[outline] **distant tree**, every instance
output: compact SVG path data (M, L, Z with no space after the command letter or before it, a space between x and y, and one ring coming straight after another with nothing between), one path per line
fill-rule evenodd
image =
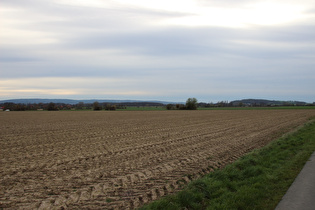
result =
M13 110L15 105L15 104L11 102L8 102L4 103L4 107L3 105L4 108L2 109L7 110L5 109Z
M127 106L120 104L119 104L115 106L117 107L115 108L120 109L127 109Z
M84 102L79 102L76 107L76 108L81 110L81 108L82 110L84 106Z
M43 109L44 108L44 104L43 103L39 103L38 105L38 109Z
M98 110L102 110L102 108L98 102L96 100L93 104L93 110L97 111Z
M185 105L181 104L176 104L176 109L179 110L186 110L187 108Z
M116 105L106 104L105 109L106 110L116 110Z
M104 108L106 110L110 110L111 106L111 104L106 104Z
M55 103L51 102L47 105L47 110L50 111L57 111L58 109L58 108Z
M186 102L186 109L189 110L196 110L197 108L197 102L198 102L196 98L188 98Z
M220 107L228 107L229 105L228 101L219 101L218 103L217 101L217 106Z
M111 110L116 110L116 105L112 105L110 109Z
M171 104L167 104L166 107L167 110L170 110L174 108L175 107Z
M25 111L26 109L26 105L24 104L16 104L14 111Z
M71 110L73 106L70 104L63 104L62 107L63 110ZM60 108L61 108L61 107L60 106Z

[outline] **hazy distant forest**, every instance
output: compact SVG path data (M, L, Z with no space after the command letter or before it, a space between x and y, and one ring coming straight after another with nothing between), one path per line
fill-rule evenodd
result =
M231 102L225 101L220 101L216 103L208 103L200 102L200 104L196 98L188 98L186 103L171 103L167 104L155 102L131 102L117 103L103 102L103 103L96 101L93 103L89 103L79 102L75 104L59 103L49 102L51 103L18 103L8 102L0 103L0 111L39 111L46 110L50 111L67 110L92 110L96 111L103 110L125 110L129 108L153 108L161 110L195 110L199 108L231 107L266 107L289 106L315 106L315 101L314 103L310 103L294 101L276 101L253 99L248 99L232 101Z

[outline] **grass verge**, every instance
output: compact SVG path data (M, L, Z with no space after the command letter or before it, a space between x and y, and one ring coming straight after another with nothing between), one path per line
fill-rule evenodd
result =
M166 109L165 107L161 106L147 106L131 107L132 106L128 107L125 109L117 109L117 111L165 111Z
M218 107L202 108L198 108L198 110L271 110L288 109L295 109L293 110L302 109L315 109L315 106L277 106L273 107Z
M142 207L141 209L274 209L294 180L310 156L315 150L315 120L307 124L297 131L279 139L262 148L252 152L233 163L220 170L215 171L198 180L192 182L184 189L176 194L168 196Z

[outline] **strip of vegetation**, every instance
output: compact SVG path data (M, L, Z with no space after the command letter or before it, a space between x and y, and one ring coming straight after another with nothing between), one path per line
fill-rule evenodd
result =
M188 98L185 105L183 104L167 104L166 107L167 110L197 110L198 104L198 100L195 98Z
M268 107L198 107L198 110L271 110L288 109L315 109L315 106L276 106L272 107L270 106Z
M143 207L140 209L274 209L294 180L310 156L315 150L315 122L312 121L294 133L293 133L274 141L265 147L254 151L222 169L213 172L198 180L191 182L185 189L174 195L168 196Z
M161 106L139 106L135 107L133 106L129 106L124 109L116 109L119 111L165 111L165 107Z

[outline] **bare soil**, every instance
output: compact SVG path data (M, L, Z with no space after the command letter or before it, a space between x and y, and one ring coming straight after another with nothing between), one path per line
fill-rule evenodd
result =
M220 111L178 111L90 112L0 112L0 208L25 209L61 209L65 208L76 209L133 209L167 194L175 192L181 189L183 185L217 168L223 167L256 148L264 146L276 138L306 122L311 116L315 116L315 110L224 110Z

